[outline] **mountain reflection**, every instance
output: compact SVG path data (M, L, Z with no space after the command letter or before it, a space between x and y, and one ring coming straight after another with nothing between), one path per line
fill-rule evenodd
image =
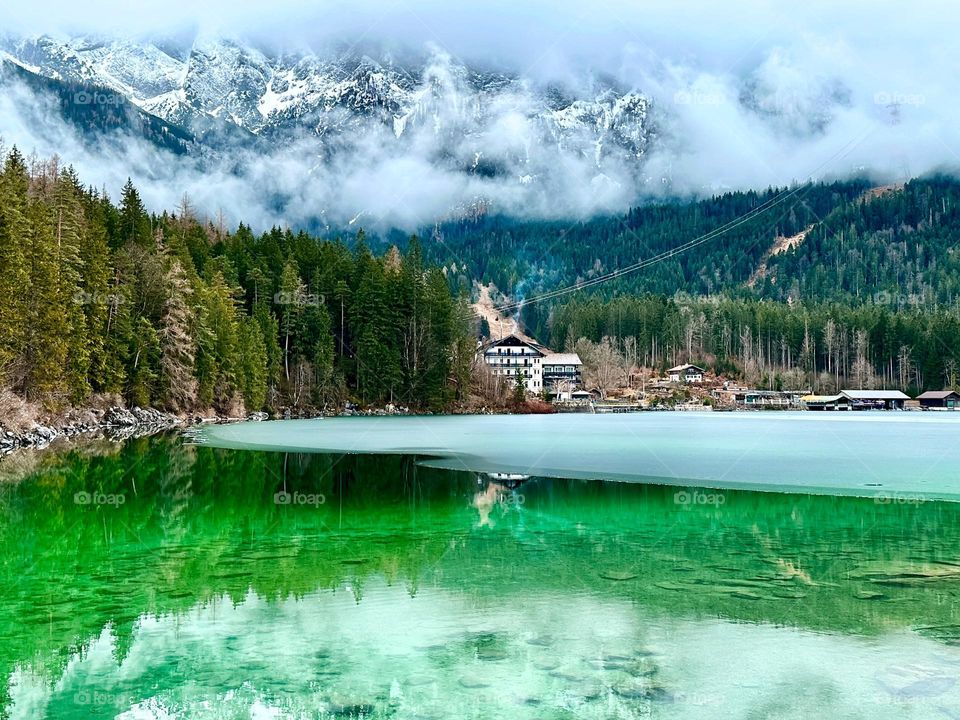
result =
M234 618L236 641L222 636L208 652L221 653L236 676L211 683L259 676L256 668L232 665L228 643L278 643L257 629L275 624L296 665L304 661L294 641L336 606L343 622L326 630L339 648L347 631L370 635L415 623L408 631L419 647L447 646L454 628L470 637L456 657L426 653L405 670L412 677L436 665L455 667L436 682L489 684L464 658L511 659L515 667L599 681L583 668L540 670L518 648L538 647L536 637L571 635L578 657L592 658L600 627L680 627L731 622L866 637L919 628L914 638L946 649L960 639L949 597L960 575L958 507L948 503L896 504L864 499L725 491L720 502L717 491L558 479L496 477L424 467L414 457L265 453L183 445L172 437L103 445L38 460L19 481L3 485L0 526L4 555L0 609L0 670L13 681L4 704L38 677L54 678L104 652L119 664L134 650L147 659L146 636ZM630 647L608 652L633 659L607 661L641 671L640 637ZM682 688L644 681L630 692L679 696ZM535 625L540 615L562 614L576 630ZM390 702L390 688L355 691L367 703ZM717 641L749 643L732 629L720 629ZM532 685L541 696L552 681L539 679ZM77 692L88 687L79 676L70 676ZM360 662L351 649L345 662Z

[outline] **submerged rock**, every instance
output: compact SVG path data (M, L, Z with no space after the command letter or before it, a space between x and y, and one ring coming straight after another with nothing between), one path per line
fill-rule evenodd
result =
M597 700L606 695L606 687L600 683L592 682L594 683L588 682L577 691L580 697L587 701L592 701Z
M434 678L428 675L414 675L406 678L403 684L412 687L419 687L429 685L434 682Z
M552 635L537 635L525 640L526 644L541 647L550 647L556 642Z
M617 581L626 581L634 579L638 577L639 574L628 571L604 571L600 573L600 577L608 580Z
M486 661L499 661L507 659L508 655L505 651L495 647L479 647L477 650L476 655L479 660Z
M640 678L643 677L651 677L655 675L659 672L659 667L648 661L639 661L630 663L623 667L625 672L634 677Z
M666 590L683 592L687 591L691 591L694 589L692 585L677 582L665 581L653 583L655 587Z
M875 563L865 564L854 570L847 573L847 577L877 584L898 587L906 587L924 585L943 582L952 582L960 580L960 567L948 565L899 562Z
M548 660L544 661L534 662L534 667L539 670L544 671L550 671L554 670L560 666L559 662L552 660Z
M956 646L960 645L960 624L945 624L943 625L919 627L915 630L922 636L937 640L949 646Z
M491 684L479 678L469 677L461 677L458 681L459 685L467 689L483 689L491 687Z
M568 682L581 682L586 679L584 675L565 669L563 670L553 670L548 673L550 677Z
M640 682L625 682L616 684L611 688L612 692L619 697L626 699L637 700L645 700L659 702L673 702L675 698L673 694L661 686Z

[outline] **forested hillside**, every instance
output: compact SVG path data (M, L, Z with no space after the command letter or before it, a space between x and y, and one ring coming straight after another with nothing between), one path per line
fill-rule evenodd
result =
M492 281L515 300L596 278L725 226L728 232L652 266L594 287L523 307L522 323L534 336L558 349L578 347L584 354L611 353L626 368L694 361L763 386L803 385L826 391L842 386L893 386L916 390L956 385L960 342L960 252L960 182L932 177L880 192L859 181L802 186L788 192L734 193L698 202L652 205L615 217L574 224L519 222L489 217L439 227L424 246L415 238L369 247L362 233L341 243L278 227L258 235L242 223L235 232L198 218L186 197L176 211L151 215L131 182L116 203L55 160L27 160L15 149L5 154L0 187L0 373L4 390L51 406L80 405L93 395L120 395L129 403L185 412L213 408L223 413L335 404L348 400L439 407L467 396L476 335L467 296L472 280Z
M697 202L660 204L637 208L624 215L576 223L520 222L496 216L442 225L435 230L429 257L469 276L495 284L514 300L584 281L658 255L713 231L767 205L750 219L688 251L588 291L599 296L645 293L706 295L720 293L785 300L871 302L879 295L885 303L892 296L916 303L954 304L960 292L960 182L951 178L936 177L911 181L902 187L875 194L866 181L813 184L787 190L732 193ZM770 255L776 239L799 235L803 238L790 250ZM756 272L763 262L765 273Z
M778 282L768 282L759 289L762 296L783 299L829 299L904 305L954 305L960 297L960 182L948 176L909 181L905 186L841 205L817 223L795 250L777 256L771 262L771 269Z
M528 297L541 291L585 281L661 253L734 222L753 211L761 211L723 235L641 272L620 278L615 284L598 286L594 292L603 295L644 292L706 294L732 290L745 284L776 237L798 234L838 208L861 197L869 185L862 181L808 185L788 191L774 190L732 193L697 202L675 202L638 207L623 215L597 218L583 222L523 222L494 215L443 225L435 229L430 258L461 270L472 277L495 283L500 290L515 298Z
M242 223L235 233L198 220L186 199L174 213L148 214L132 182L127 184L117 205L103 193L85 187L73 171L55 161L28 161L15 149L5 154L0 183L0 372L5 390L53 406L82 403L93 394L120 394L131 404L152 405L181 412L210 408L225 412L334 403L350 397L368 403L393 402L417 406L441 406L465 393L474 346L466 300L452 295L442 271L424 265L417 241L411 241L403 255L394 247L375 257L360 238L353 247L277 228L258 236Z
M663 369L686 360L700 364L729 377L738 377L755 387L775 389L813 389L825 393L844 388L900 388L911 392L957 386L960 381L960 307L897 308L879 304L848 305L837 303L788 303L745 298L665 296L648 295L604 300L597 298L570 301L555 308L545 337L554 347L580 351L582 358L604 358L604 362L622 367L625 374L633 366Z
M529 333L559 349L575 349L628 371L631 366L658 368L690 360L761 387L809 387L824 391L845 387L897 387L913 391L957 385L960 346L960 181L946 177L929 177L897 187L873 188L862 180L759 192L733 193L697 202L660 204L635 209L624 215L571 224L518 222L492 217L445 225L436 229L429 252L456 277L496 283L512 312L520 300L522 325ZM648 258L654 258L723 228L730 228L698 245L637 271L597 283L595 279ZM531 302L533 297L565 287L572 292Z

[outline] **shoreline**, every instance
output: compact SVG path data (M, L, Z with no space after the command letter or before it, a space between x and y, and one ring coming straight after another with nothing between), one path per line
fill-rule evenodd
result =
M505 407L459 407L442 411L418 411L387 404L384 408L360 408L352 405L336 412L328 409L297 412L287 410L272 415L261 410L242 417L195 414L179 415L151 408L112 406L105 410L90 408L72 410L60 417L33 424L28 430L13 431L0 422L0 459L21 450L43 450L55 445L101 437L116 442L176 430L183 433L208 425L266 421L301 420L348 417L370 417L501 416L549 414L591 414L684 413L701 412L746 414L794 412L813 412L814 416L848 415L867 411L819 412L795 408L771 408L665 407L634 409L617 411L558 408L549 413ZM904 410L874 410L870 414L922 413L919 409Z
M418 412L406 407L388 405L383 408L362 409L352 404L339 411L326 409L292 412L288 409L272 415L261 410L241 417L194 413L180 415L152 408L111 406L104 410L96 407L73 408L57 416L30 423L28 429L13 429L0 420L0 459L22 450L43 450L55 445L93 439L100 437L117 442L174 430L185 432L207 425L274 420L292 420L345 417L484 414L489 415L515 414L507 411L485 407L474 410L458 409L439 412Z
M29 429L16 431L0 424L0 458L18 450L43 450L58 441L67 441L101 435L114 440L120 440L152 434L181 427L186 420L178 416L151 408L136 407L128 409L117 406L112 406L105 410L91 408L72 410L60 417L33 423Z

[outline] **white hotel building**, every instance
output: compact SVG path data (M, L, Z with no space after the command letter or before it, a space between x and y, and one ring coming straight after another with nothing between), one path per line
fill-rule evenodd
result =
M490 367L494 375L508 377L511 385L516 382L515 378L518 373L524 376L527 392L540 395L545 389L557 399L564 400L569 399L569 394L580 387L581 381L581 371L582 363L579 357L573 353L558 354L539 344L510 335L500 340L491 342L482 348L484 362Z

